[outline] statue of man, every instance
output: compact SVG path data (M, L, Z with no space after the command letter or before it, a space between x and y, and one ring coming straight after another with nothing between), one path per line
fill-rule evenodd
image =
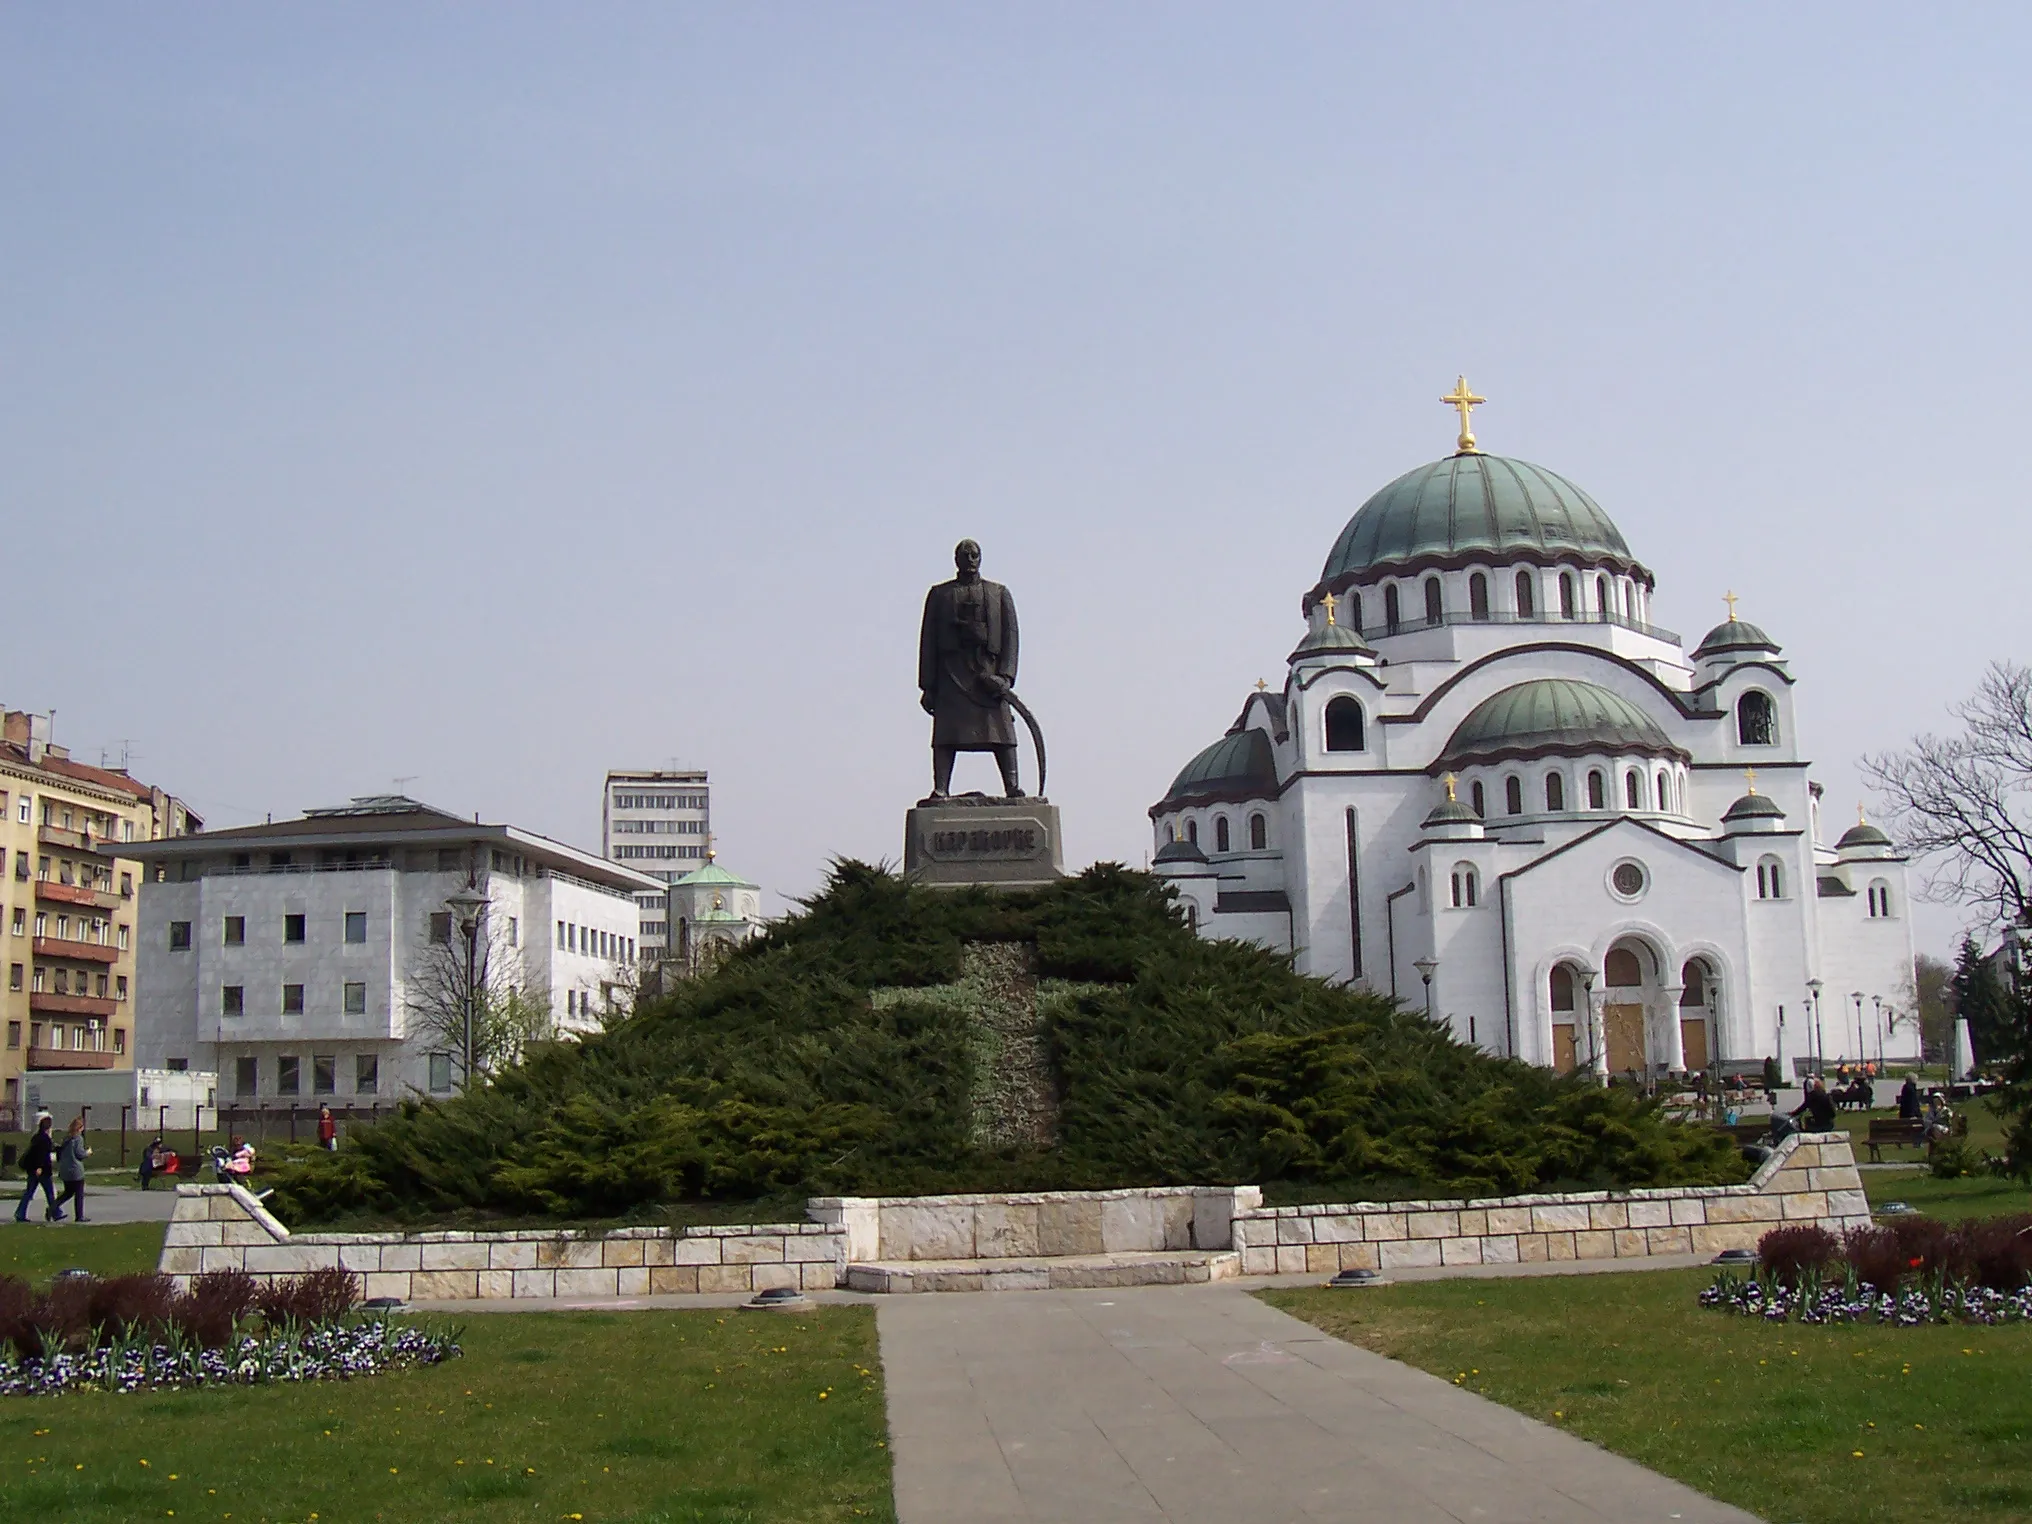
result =
M932 587L926 597L921 628L918 681L922 706L933 718L934 798L948 797L956 754L961 751L988 751L994 753L1008 798L1021 798L1014 720L1008 701L1017 674L1018 626L1014 602L1006 587L980 577L981 548L969 538L955 547L956 578Z

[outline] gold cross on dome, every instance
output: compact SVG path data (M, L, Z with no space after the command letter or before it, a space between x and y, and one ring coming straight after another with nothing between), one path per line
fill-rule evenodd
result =
M1268 685L1266 680L1259 678L1254 685L1257 692L1263 692L1267 691Z
M1321 601L1326 613L1328 626L1333 626L1336 622L1336 610L1338 601L1332 592L1328 591L1323 597Z
M1728 618L1731 623L1736 621L1736 605L1739 599L1732 590L1724 594L1724 600L1728 610Z
M715 836L709 832L705 835L705 855L709 863L716 859Z
M1756 772L1753 767L1744 769L1748 795L1755 795L1757 791L1755 786Z
M1471 392L1463 376L1459 376L1454 392L1439 399L1445 404L1457 409L1460 420L1457 454L1479 453L1471 427L1471 411L1474 406L1484 404L1487 399Z
M1456 802L1456 788L1457 778L1456 774L1450 772L1443 776L1443 782L1446 789L1446 795L1448 802Z

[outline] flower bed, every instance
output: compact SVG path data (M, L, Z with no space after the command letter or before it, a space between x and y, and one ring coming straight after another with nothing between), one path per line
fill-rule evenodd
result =
M1893 1219L1890 1223L1850 1229L1839 1238L1816 1226L1786 1227L1767 1234L1758 1242L1758 1276L1744 1278L1725 1268L1699 1298L1704 1307L1780 1322L1791 1320L1814 1324L1873 1323L1906 1326L1958 1322L1988 1324L2032 1320L2032 1215L1969 1220L1951 1225L1923 1217Z
M438 1363L459 1353L455 1334L358 1314L358 1277L335 1269L260 1284L241 1271L224 1271L196 1277L184 1292L166 1275L62 1276L41 1293L17 1277L0 1277L0 1395L45 1395L81 1389L128 1391L156 1388L353 1378L413 1365Z

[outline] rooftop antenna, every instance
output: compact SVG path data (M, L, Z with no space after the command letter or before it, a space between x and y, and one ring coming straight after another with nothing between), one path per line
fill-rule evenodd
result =
M421 775L400 775L392 778L392 783L398 793L404 792L406 785Z

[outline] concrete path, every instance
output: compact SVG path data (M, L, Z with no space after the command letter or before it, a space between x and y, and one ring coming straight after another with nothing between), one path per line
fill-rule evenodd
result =
M1300 1521L1388 1519L1394 1524L1563 1524L1567 1521L1683 1521L1687 1524L1753 1524L1752 1517L1431 1376L1334 1339L1226 1285L1115 1290L921 1295L882 1300L877 1307L895 1463L896 1501L901 1524L1015 1520L1094 1524L1296 1524Z
M130 1188L101 1188L88 1181L86 1188L87 1225L138 1222L168 1222L172 1216L176 1199L173 1185L146 1192ZM30 1205L28 1224L14 1223L12 1213L19 1200L22 1182L17 1180L4 1184L6 1216L0 1223L6 1227L31 1226L57 1232L74 1225L68 1221L57 1224L44 1223L43 1216L46 1204L39 1192ZM71 1208L67 1205L65 1209L68 1218Z

